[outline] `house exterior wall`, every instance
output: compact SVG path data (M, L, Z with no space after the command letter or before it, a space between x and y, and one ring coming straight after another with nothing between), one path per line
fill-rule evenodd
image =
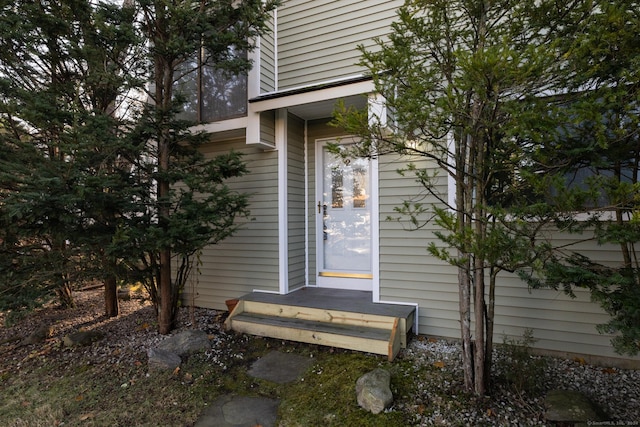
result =
M276 47L277 21L277 13L274 11L272 21L269 23L270 31L261 37L259 45L260 77L260 83L259 85L261 93L271 92L277 89L276 73L277 55Z
M457 272L453 268L429 255L426 249L430 242L437 242L437 238L433 234L433 223L418 230L410 231L414 227L409 224L407 217L389 221L388 217L395 218L399 216L393 209L406 200L414 200L427 204L436 202L434 198L415 200L425 192L421 190L410 172L403 176L396 171L406 166L409 160L413 160L417 167L429 167L426 163L417 159L407 159L392 154L379 158L379 204L380 226L380 300L387 301L412 302L419 304L419 329L421 333L438 336L459 337L460 333L457 298ZM440 193L446 194L446 178L442 177L438 184Z
M418 159L404 159L393 154L379 158L380 215L380 296L383 301L413 302L419 304L419 320L420 334L458 339L460 335L458 300L458 284L457 269L429 254L426 249L431 242L441 243L433 233L438 227L432 222L419 230L409 231L412 227L405 218L395 222L384 219L399 216L393 209L405 200L415 200L424 192L409 172L403 176L395 172L412 160L418 166L434 169L434 165ZM505 336L516 339L521 338L525 329L531 329L536 340L535 347L561 353L570 353L618 358L610 344L610 336L599 334L594 325L608 322L609 317L598 305L591 302L588 291L576 290L576 298L572 299L562 292L548 289L529 290L526 284L513 274L503 273L498 276L496 290L496 305L494 331L494 342L502 343ZM615 262L615 248L605 250L593 243L583 243L575 248L599 262ZM443 175L436 184L441 195L447 195L447 179ZM553 235L558 244L570 242L569 236ZM436 199L420 198L420 202L427 204L437 203Z
M288 164L287 177L287 193L288 227L287 231L288 239L288 281L289 291L305 285L305 247L306 243L305 234L305 169L304 146L304 121L289 113L287 129L287 160Z
M244 153L244 160L249 171L248 175L228 181L229 186L234 190L250 194L249 205L251 212L249 218L240 220L241 227L236 234L215 245L207 246L203 251L201 257L200 275L195 275L185 289L184 301L197 306L224 309L226 299L239 297L256 289L278 291L278 216L277 153L272 151L264 151L246 144L243 138L217 140L206 145L202 150L208 158L232 150Z
M267 111L260 114L260 140L275 147L275 111Z
M362 74L364 69L357 64L361 55L356 48L359 44L371 49L374 45L373 38L383 36L389 32L389 26L395 17L395 11L402 3L401 1L353 0L330 1L326 0L287 0L279 7L277 20L278 32L277 42L278 64L278 89L282 90L311 85Z
M261 91L276 89L280 91L316 84L355 75L362 71L356 64L359 57L356 44L370 45L373 37L385 34L400 2L301 0L284 1L277 14L277 37L262 40L261 50L271 44L272 49L261 53ZM460 339L457 269L430 255L426 249L430 242L440 243L434 233L436 225L432 222L418 230L410 231L407 218L391 222L386 218L398 216L394 208L404 202L426 194L409 173L404 177L396 172L410 160L432 170L436 167L425 160L386 155L378 160L379 218L379 297L381 301L419 304L419 332L431 336ZM243 138L217 140L205 147L206 155L213 155L232 149L244 152L250 174L231 183L234 189L251 192L251 220L247 221L236 235L203 252L201 271L196 289L187 290L187 301L199 306L224 308L224 300L258 289L279 292L278 152L246 145ZM504 273L499 275L496 293L495 342L500 343L504 334L517 339L528 328L532 328L537 348L560 352L616 358L607 336L598 334L595 326L608 321L609 317L595 304L590 302L588 291L578 291L574 300L554 290L531 290L516 276ZM316 285L316 140L343 136L343 131L327 125L330 119L302 119L289 112L286 135L287 197L287 227L286 231L288 288L292 290L306 283ZM275 111L262 111L261 116L261 135L265 141L276 143ZM597 260L610 261L615 251L605 251L593 244L582 244L581 251ZM447 193L447 181L444 175L437 185L442 195ZM428 197L419 200L426 204L438 202ZM561 241L566 236L554 236Z

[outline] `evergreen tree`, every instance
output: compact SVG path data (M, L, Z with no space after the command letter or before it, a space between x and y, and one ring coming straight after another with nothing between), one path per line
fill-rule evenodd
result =
M190 132L194 123L177 119L186 99L175 89L183 75L198 73L207 68L227 71L231 75L246 73L251 62L239 53L251 51L253 39L267 28L268 12L275 6L275 2L125 1L122 5L74 0L60 0L44 4L28 2L2 4L0 78L3 91L0 115L5 131L1 133L0 219L6 226L0 241L10 260L0 267L9 273L6 289L32 295L36 288L46 292L52 282L71 301L70 284L82 278L99 276L105 283L106 314L117 315L116 283L120 280L141 280L147 285L158 311L160 331L167 334L173 326L181 292L199 249L233 234L235 217L246 213L247 196L230 191L223 181L244 174L246 169L237 152L207 160L198 150L207 136ZM178 267L172 278L173 261ZM31 282L17 281L29 277ZM27 283L45 284L31 287Z
M569 213L562 218L562 227L576 235L576 239L592 240L612 251L617 245L619 262L608 263L593 260L574 250L554 251L548 259L519 273L534 287L545 286L564 289L571 296L575 287L588 289L594 301L598 302L611 316L611 320L598 328L601 332L615 334L611 342L618 353L634 355L640 351L640 264L638 256L638 245L640 241L640 188L639 177L640 155L640 67L640 36L637 30L640 20L638 3L633 1L605 2L597 0L595 12L589 16L584 25L588 30L575 33L574 37L564 38L567 66L571 73L566 85L569 90L563 97L566 101L564 107L555 111L561 131L556 138L550 138L531 152L533 177L551 173L562 177L548 200L553 208L572 203L563 209ZM589 220L577 220L577 211Z
M131 157L130 148L123 146L119 133L120 122L116 115L118 97L127 89L129 77L122 74L115 65L134 42L130 25L132 13L109 5L94 7L87 1L61 1L45 3L19 2L5 3L2 8L0 74L3 95L0 118L6 131L0 135L3 153L0 181L2 192L1 214L7 239L4 248L12 261L10 269L25 272L19 283L14 276L7 276L6 286L19 293L35 289L30 284L44 291L54 285L63 305L73 305L71 285L94 275L107 282L106 315L117 315L117 297L113 287L114 261L101 258L95 263L94 251L114 234L113 218L124 210L129 210L130 191L135 188L126 173L130 167L122 158ZM89 232L94 240L85 238Z
M441 202L432 207L406 202L396 210L410 217L413 224L420 226L427 211L442 231L435 232L443 244L431 244L428 249L435 256L457 267L459 304L465 388L479 395L485 394L491 369L496 278L500 271L514 271L535 264L543 263L552 247L538 233L555 218L555 209L546 203L550 185L557 181L560 175L549 172L544 182L528 181L526 168L533 150L545 141L558 135L558 116L551 112L564 108L566 100L548 95L565 92L572 73L567 68L565 38L574 34L592 12L590 2L570 1L561 4L545 1L407 0L400 9L388 40L377 40L376 49L362 49L362 63L368 70L389 114L388 120L368 112L337 110L336 124L363 137L354 154L372 156L396 153L426 159L431 166L422 168L410 163L403 173L413 172L421 185ZM455 181L455 201L451 205L445 194L439 193L443 177L433 173L437 168Z
M205 160L196 148L203 138L188 131L188 123L177 119L185 101L176 89L178 81L186 74L197 72L208 66L227 72L227 77L247 72L252 64L243 54L252 50L255 38L268 29L269 12L277 5L274 1L251 0L237 1L225 0L210 2L192 1L140 0L138 4L141 18L140 27L149 43L149 49L145 56L151 78L148 94L149 100L137 125L135 135L139 142L150 141L154 172L150 175L156 184L155 198L150 207L149 232L145 231L144 241L145 255L141 263L150 269L147 282L158 308L159 333L167 333L173 328L180 292L187 278L188 258L208 242L214 243L232 232L234 215L245 213L246 203L244 196L231 193L221 182L225 179L244 174L244 167L235 153L212 160ZM172 277L172 252L179 256L177 275Z

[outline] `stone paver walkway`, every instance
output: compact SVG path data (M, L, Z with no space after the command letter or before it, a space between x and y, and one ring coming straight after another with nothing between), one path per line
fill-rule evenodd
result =
M258 425L262 427L275 427L276 423L279 400L265 397L257 397L230 395L225 395L215 400L202 414L194 427L253 427ZM313 360L295 354L272 351L253 363L248 373L250 376L279 384L284 384L296 380L311 364Z

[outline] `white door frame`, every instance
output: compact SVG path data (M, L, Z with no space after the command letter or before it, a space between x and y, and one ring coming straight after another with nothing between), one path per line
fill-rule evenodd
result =
M317 207L314 211L316 236L316 266L315 279L317 287L322 287L346 289L372 291L375 295L379 295L379 232L378 163L377 159L370 159L370 204L371 208L370 215L371 245L371 274L369 278L357 278L358 274L340 274L336 275L328 274L320 275L320 264L323 251L323 241L320 231L322 224L321 216L318 212ZM323 198L322 189L324 181L323 170L323 149L329 142L348 142L351 137L342 136L338 138L324 138L315 140L315 169L316 173L315 182L315 193L314 205Z

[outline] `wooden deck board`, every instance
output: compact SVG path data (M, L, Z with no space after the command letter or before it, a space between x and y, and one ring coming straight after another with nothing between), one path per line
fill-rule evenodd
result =
M376 303L372 302L372 292L306 287L285 295L257 292L247 294L241 297L242 300L313 308L338 310L394 317L409 318L415 311L415 307L407 305Z
M406 347L408 331L412 329L416 314L414 305L374 303L372 292L306 287L285 295L256 292L239 297L239 303L225 322L227 329L250 334L337 347L386 355L392 361L400 349Z
M389 330L359 326L355 327L351 325L333 324L308 320L270 316L258 315L250 313L243 313L234 317L234 321L269 324L274 326L285 327L338 334L369 339L389 341L392 332Z
M360 337L356 337L333 332L316 331L298 328L290 326L274 325L267 323L260 323L246 322L241 320L234 323L237 325L234 330L255 335L320 345L325 346L343 348L353 350L386 355L391 359L396 356L387 354L389 343L385 341Z

